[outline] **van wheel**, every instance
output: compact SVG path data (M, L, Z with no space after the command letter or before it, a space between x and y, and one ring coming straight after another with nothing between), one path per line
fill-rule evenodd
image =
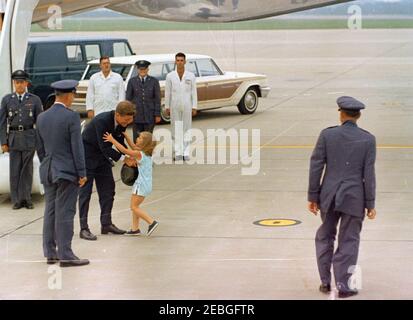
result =
M238 105L238 109L241 114L251 114L255 112L258 106L258 94L255 88L249 88L244 95Z
M170 115L167 114L165 108L165 107L163 104L161 107L161 124L166 124L170 123Z
M44 107L44 111L45 110L49 109L52 105L53 107L53 105L55 101L55 96L52 96L48 98Z

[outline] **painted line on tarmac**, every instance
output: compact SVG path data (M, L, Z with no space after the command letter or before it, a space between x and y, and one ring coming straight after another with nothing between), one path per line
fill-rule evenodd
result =
M234 261L232 262L245 261L288 261L286 262L293 261L305 261L314 260L317 258L314 257L310 258L298 258L294 259L282 258L241 258L213 259L197 259L192 261L209 262L229 262Z
M224 146L208 146L205 148L212 148L210 149L219 148L249 148L254 149L258 148L263 149L312 149L316 146L312 145L267 145L263 144L265 145L255 146L250 146L252 145L246 146L237 146L233 145L229 146L222 145ZM380 145L376 147L378 148L376 149L413 149L413 145Z

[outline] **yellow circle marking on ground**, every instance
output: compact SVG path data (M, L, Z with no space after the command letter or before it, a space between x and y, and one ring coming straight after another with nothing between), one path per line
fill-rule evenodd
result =
M261 226L276 227L290 226L295 225L301 223L300 221L291 219L263 219L265 220L260 220L253 223Z

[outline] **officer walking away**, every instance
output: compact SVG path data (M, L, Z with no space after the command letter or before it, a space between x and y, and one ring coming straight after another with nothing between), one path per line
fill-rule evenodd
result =
M160 111L161 106L160 85L158 79L148 75L150 62L145 60L140 60L135 63L138 70L138 76L131 78L127 86L126 99L134 104L136 108L136 113L133 128L133 140L135 142L140 132L147 131L152 133L156 124L161 122Z
M26 91L29 83L29 76L24 70L16 70L12 75L15 92L7 95L2 99L0 113L0 136L2 152L10 152L10 163L9 167L10 175L10 186L11 200L13 204L13 209L19 209L25 207L29 209L33 209L33 204L31 200L31 194L33 179L33 162L36 146L36 141L35 124L38 116L43 110L42 104L40 98Z
M37 150L41 162L40 169L40 179L45 188L45 207L43 233L43 243L44 255L47 259L47 264L53 264L59 262L61 267L81 266L89 264L88 259L79 259L72 251L71 244L73 236L74 218L76 211L76 205L79 187L83 187L87 180L85 160L83 143L81 137L80 117L78 113L73 112L70 108L73 102L78 82L74 80L61 80L50 85L56 90L56 103L45 112L40 115L37 121L38 133L37 131L38 141Z
M86 109L88 114L88 118L92 119L95 116L101 113L115 110L118 103L121 101L125 100L125 92L124 81L121 75L112 71L111 67L110 58L106 56L100 57L100 65L101 71L91 76L88 87L86 98Z
M320 210L322 223L316 234L315 242L318 267L321 280L320 292L327 293L331 291L331 266L333 266L334 275L339 298L345 298L356 295L358 291L350 282L350 278L355 269L357 263L362 223L366 214L369 219L374 219L376 215L375 204L375 173L376 141L373 135L357 126L357 121L361 115L360 111L366 107L363 103L351 97L344 96L337 99L337 103L339 107L341 125L325 129L321 132L311 158L308 195L308 208L315 216ZM334 253L334 244L339 222L338 247ZM324 172L322 183L320 181Z

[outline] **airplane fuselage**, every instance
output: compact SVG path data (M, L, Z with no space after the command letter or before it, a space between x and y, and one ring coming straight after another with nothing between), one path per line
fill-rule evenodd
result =
M353 0L126 0L77 0L56 2L55 0L40 0L38 5L35 10L33 18L33 22L39 22L47 20L51 15L51 5L57 5L61 8L63 15L67 15L90 10L93 8L105 7L120 12L135 16L171 21L192 22L225 22L249 20L273 16L339 3L347 2Z

